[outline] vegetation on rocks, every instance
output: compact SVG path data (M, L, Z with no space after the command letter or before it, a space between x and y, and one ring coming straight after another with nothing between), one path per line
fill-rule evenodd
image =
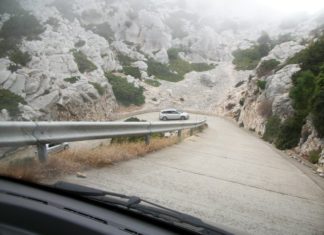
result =
M318 161L320 157L321 150L314 150L310 152L309 151L308 157L309 161L314 164L318 163Z
M276 147L279 149L289 149L295 147L299 143L302 127L304 123L302 117L298 116L294 116L287 119L280 125L279 132L277 133L277 137L275 143Z
M76 83L79 79L80 81L80 76L71 76L73 77L64 78L64 81L68 82L72 84Z
M147 84L155 87L159 87L161 84L158 80L152 79L146 79L145 82Z
M290 96L294 110L295 110L294 115L285 120L284 122L280 123L277 118L272 117L267 121L266 130L264 135L264 139L275 143L276 147L280 149L288 149L297 146L301 137L302 126L305 124L307 116L311 118L320 139L324 137L324 57L324 36L321 36L320 38L312 43L305 49L298 53L287 61L289 63L298 63L302 67L300 71L293 75L292 79L293 83L293 86L290 91Z
M130 66L132 62L136 61L135 60L128 56L119 52L117 52L117 58L121 65L124 66Z
M16 64L12 63L11 62L7 69L12 72L12 73L18 71L16 70L20 69L20 66Z
M144 104L145 102L145 98L143 94L144 89L142 88L144 87L136 87L132 84L128 82L126 78L120 77L115 75L111 73L106 73L106 76L109 82L112 86L112 89L117 101L123 105L128 106L132 104L134 104L138 106Z
M110 25L106 22L98 25L87 25L86 28L90 30L94 33L99 35L106 39L109 43L110 42L115 38L113 30L112 30Z
M267 121L264 136L263 134L263 139L271 143L272 143L276 140L279 130L281 122L280 118L278 116L274 115L275 116L271 116Z
M138 67L128 66L124 66L123 68L123 72L124 74L133 76L135 78L141 79L139 78L141 78L141 74L139 69Z
M43 26L42 26L34 16L25 11L20 8L16 8L12 6L16 4L14 0L11 4L8 4L8 8L4 7L6 8L2 11L8 12L12 12L13 14L9 20L5 21L0 31L0 57L8 56L12 53L19 54L18 47L21 42L23 38L29 39L33 39L38 37L44 30ZM27 58L26 54L22 57ZM0 6L4 3L1 1ZM18 57L21 57L21 53ZM19 14L17 13L19 10Z
M184 78L179 75L171 71L168 65L164 64L163 64L152 59L148 59L147 63L148 67L148 69L147 71L149 76L155 75L154 76L159 79L168 81L173 82L177 82L182 80Z
M21 50L17 49L16 49L9 53L9 59L13 62L18 65L26 66L28 62L32 61L31 60L31 57L28 52L22 52Z
M293 106L296 112L296 115L301 116L301 121L304 122L305 118L309 115L311 115L314 125L318 133L319 137L324 137L324 65L324 35L317 40L311 44L305 49L289 60L300 63L301 70L293 76L293 87L290 92L290 96L293 101Z
M262 90L264 90L266 86L266 81L264 80L257 80L257 83L256 83L258 87Z
M147 60L148 68L148 74L156 76L159 79L173 82L177 82L183 80L185 74L194 71L200 72L205 71L211 70L211 69L215 68L215 65L211 65L204 63L190 63L182 59L178 54L183 49L176 48L172 48L168 50L169 65L158 62L152 59Z
M0 112L2 109L6 109L9 113L11 117L15 117L19 115L20 113L19 106L18 108L19 103L24 104L26 104L26 101L20 96L13 93L6 89L0 89Z
M256 68L261 58L268 55L268 54L273 47L273 43L268 35L269 34L263 33L259 39L258 39L256 44L249 48L245 49L239 49L233 52L233 54L234 58L233 63L236 67L237 70L251 70Z
M79 51L74 51L73 54L76 64L77 62L78 68L81 73L90 72L97 69L97 66L91 62L83 52Z
M0 37L10 40L11 38L22 39L22 37L31 37L36 36L43 32L44 28L34 16L28 13L25 13L21 14L12 16L9 20L4 23L1 29L0 33Z
M129 137L118 137L112 138L111 143L114 144L129 143L144 142L145 138L145 136L131 136ZM131 117L127 119L123 122L146 122L146 120L140 120L139 118L135 117Z
M264 76L268 74L277 67L280 63L280 62L274 59L269 59L271 60L264 60L257 69L256 74L257 72L258 77L260 77Z
M89 82L89 84L90 84L97 90L98 94L102 96L102 94L103 96L105 92L105 88L100 85L99 83L93 82Z
M75 47L79 47L78 48L83 46L87 43L83 40L79 40L79 41L75 43Z

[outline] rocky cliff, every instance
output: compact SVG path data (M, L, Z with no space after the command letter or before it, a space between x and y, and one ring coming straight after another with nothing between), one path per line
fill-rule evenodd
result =
M314 69L321 70L323 62L323 55L320 55L323 47L323 29L321 28L312 31L303 39L308 42L300 44L294 40L275 45L266 57L262 58L254 70L251 70L249 79L238 82L228 94L221 104L214 109L218 114L227 116L237 121L240 127L243 127L255 132L261 137L270 142L275 144L278 148L286 150L293 157L297 156L315 163L323 164L324 148L324 139L319 129L314 126L314 114L311 110L314 104L309 104L309 102L314 102L316 95L324 91L320 84L322 74L320 71L316 81L316 76L311 73L313 77L306 78L307 83L301 84L298 77L307 76L303 73L309 73ZM296 132L291 138L299 138L290 144L284 145L280 142L280 138L283 138L282 131L291 132ZM301 94L296 95L297 90L297 86L302 87L303 91L299 88L303 92L308 89L312 90L309 95ZM270 61L275 64L272 68L268 66L265 72L265 64L272 64L268 62ZM313 61L307 66L308 56ZM289 133L283 139L288 143ZM321 116L320 127L324 124ZM319 173L323 172L323 168L319 168ZM313 52L318 51L319 57ZM299 63L297 63L297 58L301 58ZM311 83L313 78L315 83ZM303 102L303 106L299 105ZM317 83L318 88L315 88Z
M269 117L275 116L284 121L295 113L289 93L293 85L291 76L300 70L299 64L285 62L305 48L312 39L319 33L317 29L323 23L318 15L287 21L266 17L272 14L264 14L256 23L253 17L243 19L234 14L240 11L240 6L230 11L219 8L212 9L206 4L193 1L157 1L77 0L69 1L59 0L3 0L0 4L0 120L107 120L115 110L122 106L136 105L140 108L175 107L202 110L232 117L242 126L254 131L263 137ZM303 132L309 133L307 138L301 139L296 151L301 154L305 154L314 149L319 148L323 149L323 141L318 136L310 119L303 127ZM247 60L242 56L242 52L257 53L257 59Z
M182 4L176 1L150 1L76 0L72 1L52 0L37 0L11 1L5 0L2 4L0 27L6 28L11 22L11 27L18 27L16 17L21 14L31 14L43 28L37 35L22 34L16 46L20 52L28 54L29 60L24 63L14 62L10 53L1 53L0 66L0 87L24 98L24 102L19 104L19 115L12 115L2 107L1 120L17 119L21 120L50 119L106 119L121 103L117 101L105 73L113 71L121 72L121 76L136 87L143 87L146 100L144 106L148 108L155 107L177 106L211 110L225 96L229 89L239 81L247 79L249 72L234 70L231 62L233 49L249 47L259 37L266 24L268 30L278 35L277 25L262 22L249 27L239 19L232 20L218 10L219 16L215 20L197 11L197 7L192 3ZM170 69L166 73L183 76L177 84L160 78L154 87L151 81L159 77L158 71ZM175 61L174 66L170 66L168 50L174 48L179 49L180 60ZM214 66L205 69L188 69L191 63L202 63ZM277 50L295 51L299 49L297 45L290 43ZM301 37L306 30L285 29ZM138 68L138 74L128 72L127 67ZM1 37L5 48L6 35L4 31ZM86 63L90 63L90 68L81 67ZM26 30L33 31L32 25ZM154 65L161 66L154 70ZM200 95L203 89L204 97Z

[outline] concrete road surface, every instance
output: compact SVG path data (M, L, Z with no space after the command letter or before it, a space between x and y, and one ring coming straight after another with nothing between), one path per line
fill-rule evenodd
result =
M262 140L228 121L221 118L208 116L209 128L199 135L186 139L181 143L138 159L119 163L111 167L85 172L88 178L82 179L70 176L64 180L111 191L132 195L137 195L160 204L198 217L212 224L220 224L252 234L324 234L324 190L290 161L289 157L284 156ZM156 120L157 113L138 116L147 120ZM192 116L191 119L198 119L202 116Z

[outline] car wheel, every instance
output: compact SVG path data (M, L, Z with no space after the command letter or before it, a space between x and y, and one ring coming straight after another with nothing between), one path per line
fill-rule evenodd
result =
M181 120L185 120L185 117L183 116L181 116Z
M166 119L168 118L164 116L162 119L164 121L168 120Z

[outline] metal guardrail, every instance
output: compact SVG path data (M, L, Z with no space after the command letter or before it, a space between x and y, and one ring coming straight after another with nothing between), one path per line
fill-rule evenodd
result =
M38 156L41 161L45 161L47 157L46 144L51 143L71 142L76 141L100 139L127 136L145 136L148 143L150 134L155 133L160 133L195 128L201 126L206 123L206 119L198 122L188 121L149 122L0 122L0 147L16 146L37 145L38 151Z

